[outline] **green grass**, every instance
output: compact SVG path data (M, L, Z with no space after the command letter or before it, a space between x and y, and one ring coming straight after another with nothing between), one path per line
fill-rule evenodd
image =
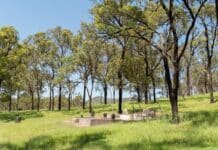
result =
M210 104L208 96L203 95L188 98L179 101L179 107L181 122L178 126L170 123L170 107L168 101L160 101L156 104L150 104L146 105L142 103L140 105L135 102L130 102L124 103L124 108L132 109L132 106L137 109L148 108L156 109L163 117L156 120L147 120L139 122L123 123L120 122L108 125L85 128L78 128L63 122L66 120L70 120L73 116L88 115L87 111L83 111L79 108L72 108L72 111L53 112L43 111L39 113L35 112L25 111L19 113L22 118L21 123L15 123L14 119L18 112L7 113L7 112L0 113L0 150L39 150L43 149L47 150L76 149L87 149L96 150L101 149L105 150L116 149L121 150L125 149L136 150L140 149L145 150L150 149L163 150L168 149L173 150L182 149L201 149L214 150L218 149L218 103ZM99 105L94 108L97 115L101 115L105 112L110 112L118 106L114 105Z

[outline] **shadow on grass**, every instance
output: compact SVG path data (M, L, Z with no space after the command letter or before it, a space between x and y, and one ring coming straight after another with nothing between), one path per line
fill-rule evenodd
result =
M87 134L83 134L81 135L76 137L71 143L71 148L69 149L83 149L85 147L89 147L93 149L105 149L103 150L107 149L111 149L111 146L108 145L106 141L106 133L104 132L100 132L98 133Z
M0 149L3 150L19 150L19 147L16 145L8 143L5 143L1 144L0 142Z
M218 110L214 111L206 111L190 112L184 113L183 118L181 118L185 121L191 121L192 125L195 126L199 126L203 124L207 124L211 126L214 125L218 125Z
M47 150L54 149L56 141L55 143L55 141L52 137L48 136L37 136L39 137L35 137L31 139L27 142L23 148L19 148L23 150L25 150L23 149L28 150L38 149Z
M129 150L135 150L133 149L141 150L145 150L143 149L150 150L161 150L172 149L176 148L183 149L191 148L198 149L204 148L210 146L212 146L207 144L207 139L206 139L202 137L197 137L193 138L189 135L188 135L183 138L179 139L180 138L169 139L165 139L161 141L152 141L151 139L149 140L143 140L139 142L135 142L122 145L119 146L120 149ZM215 146L216 146L216 144L212 145Z
M115 149L120 150L118 149L127 150L145 150L143 149L150 150L148 149L155 150L160 150L173 149L175 148L180 149L184 149L191 148L198 149L205 148L209 146L217 146L217 143L210 143L210 145L208 145L208 141L210 141L209 137L197 136L194 130L189 132L188 132L183 136L180 138L177 137L173 138L168 138L166 137L160 140L160 141L156 139L141 139L135 140L139 142L132 142L124 144L113 145L113 143L109 143L109 141L107 141L107 135L110 135L106 132L84 133L79 135L75 137L71 136L57 137L57 138L49 136L41 136L35 137L26 142L23 147L19 147L19 146L8 143L6 143L0 144L0 149L7 150L43 150L66 149L72 150L85 149L102 149L106 150Z
M43 117L43 114L41 112L31 111L26 111L24 112L9 112L11 113L7 112L0 112L0 122L3 121L1 122L6 122L15 121L17 115L18 115L22 118L20 119L23 120L30 118L34 118Z
M56 138L49 136L39 136L32 138L24 144L25 145L21 147L17 145L9 143L6 143L0 144L0 149L7 150L46 150L63 149L76 150L85 148L98 149L105 149L103 150L111 149L111 147L105 141L107 133L105 132L98 132L96 133L88 133L82 134L76 137L70 136L60 137Z
M7 150L50 150L54 149L55 145L55 141L52 137L48 136L37 136L39 137L35 137L31 139L27 142L25 144L23 147L20 147L17 145L9 143L6 143L0 144L0 149Z

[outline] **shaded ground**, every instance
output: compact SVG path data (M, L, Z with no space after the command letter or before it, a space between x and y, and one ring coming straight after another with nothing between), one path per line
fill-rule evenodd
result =
M25 112L12 112L8 113L10 112L7 113L3 112L5 113L0 112L0 121L5 122L15 121L16 116L18 116L18 114L21 118L21 120L29 119L30 118L34 118L43 117L43 114L39 112L33 111L27 111Z

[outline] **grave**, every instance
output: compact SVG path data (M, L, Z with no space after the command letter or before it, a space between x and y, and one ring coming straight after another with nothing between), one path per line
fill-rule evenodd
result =
M79 127L88 127L100 125L103 125L111 123L115 121L138 121L143 120L147 118L155 118L156 116L156 111L154 110L144 110L140 112L130 113L129 114L128 110L124 110L124 114L121 114L117 116L114 114L109 115L105 113L104 113L102 117L96 117L92 116L88 117L83 117L83 115L80 116L82 117L74 118L69 122L72 124Z
M97 118L91 117L85 117L83 118L75 118L73 121L74 125L81 127L87 127L99 125L107 124L112 122L114 120L110 119Z
M143 110L142 112L128 113L128 110L124 110L124 114L122 114L119 116L119 120L124 121L138 121L143 120L147 118L155 118L156 116L156 111L154 110Z
M104 114L103 118L89 117L73 118L72 122L75 126L84 127L88 127L92 126L101 125L112 123L115 119L115 116L112 114L111 116L107 115L107 116Z

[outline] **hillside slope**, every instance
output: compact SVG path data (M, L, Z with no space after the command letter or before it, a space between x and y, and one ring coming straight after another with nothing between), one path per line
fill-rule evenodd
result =
M26 150L44 149L48 150L73 149L89 149L93 150L100 149L148 149L155 149L159 150L163 149L204 149L213 150L218 149L218 102L210 105L208 96L200 95L199 96L191 97L179 101L179 107L181 122L179 125L174 125L170 123L170 109L169 102L165 100L160 101L156 104L150 104L146 105L142 103L140 105L135 102L128 102L124 103L124 108L132 109L133 105L135 109L140 108L153 108L165 115L161 119L153 120L147 120L139 122L125 123L115 123L107 125L87 128L79 128L65 123L64 120L70 120L73 116L88 115L87 111L83 111L79 108L72 108L72 111L52 112L45 111L39 112L29 112L31 111L19 112L23 119L20 123L14 123L14 118L16 112L9 113L5 112L0 113L0 150ZM118 106L114 105L99 105L94 108L96 114L101 116L105 112L110 112Z

